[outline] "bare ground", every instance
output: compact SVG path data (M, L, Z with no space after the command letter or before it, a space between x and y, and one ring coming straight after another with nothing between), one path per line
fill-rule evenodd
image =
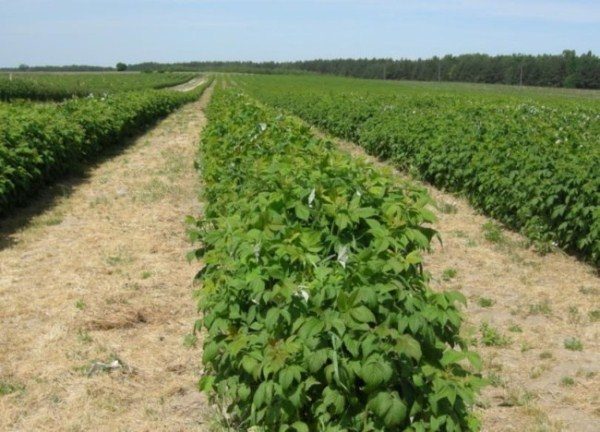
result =
M198 265L185 262L185 252L190 249L185 236L184 215L199 213L197 174L193 167L200 131L205 122L202 110L210 95L209 88L200 101L185 106L136 139L124 151L92 169L84 179L66 181L58 187L70 192L66 196L53 198L51 205L39 203L0 222L0 317L2 328L0 335L0 431L179 431L206 430L207 403L195 388L199 368L200 350L191 333L196 314L191 284Z
M205 82L205 80L204 76L200 75L200 76L190 79L192 80L186 82L170 88L170 89L183 92L190 91L196 88Z
M424 185L435 201L435 212L438 218L435 227L441 235L443 246L436 242L432 252L426 258L425 268L431 273L433 289L460 290L467 298L465 336L471 339L484 360L483 375L492 382L482 393L477 409L485 431L565 431L590 432L600 430L600 279L596 270L559 251L554 251L542 256L531 248L524 237L504 229L472 208L465 199L441 191L428 185ZM328 137L346 151L357 157L362 157L384 169L388 169L401 180L408 179L407 175L394 169L387 163L369 156L355 144ZM325 135L313 128L317 135Z

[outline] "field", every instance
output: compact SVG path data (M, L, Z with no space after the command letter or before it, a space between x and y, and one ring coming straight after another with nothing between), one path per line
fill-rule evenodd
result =
M23 79L24 82L42 83L43 92L47 85L54 89L58 87L68 100L60 103L39 103L31 101L0 103L0 214L25 201L27 197L55 178L78 169L81 163L97 155L102 149L142 130L183 104L195 100L206 86L202 86L191 92L162 91L150 89L140 90L157 83L153 78L149 81L145 74L124 76L110 75L106 77L99 75L86 76L68 75L72 82L60 82L60 76L54 75ZM110 94L92 96L93 89L112 89ZM73 97L82 91L89 96L82 98ZM194 76L186 75L184 81L188 81Z
M0 157L0 295L6 307L0 314L0 430L393 431L594 431L600 419L599 273L600 255L600 98L598 92L476 85L398 82L310 76L147 74L38 74L12 78L24 84L6 89L8 78L0 79Z
M335 85L324 88L322 80L314 78L254 78L241 80L250 93L270 104L286 109L338 137L356 142L371 154L391 160L402 169L414 172L433 185L466 196L474 206L510 227L521 231L542 249L555 245L581 255L597 265L600 261L600 157L600 102L596 99L584 100L575 105L572 99L562 100L544 95L541 100L531 99L536 94L531 92L518 96L513 93L504 95L486 88L478 94L471 90L459 92L457 86L415 86L388 85L388 93L381 84L338 79Z
M0 101L6 101L14 99L23 99L47 101L49 100L58 101L73 97L73 96L82 97L93 95L100 96L122 92L150 89L159 89L174 86L191 80L196 74L190 73L149 73L145 74L131 73L73 73L69 74L47 73L6 73L0 75Z

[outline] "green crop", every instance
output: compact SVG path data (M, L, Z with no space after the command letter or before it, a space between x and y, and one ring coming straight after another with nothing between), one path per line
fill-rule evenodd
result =
M185 93L166 90L148 90L115 95L99 98L87 98L71 100L59 104L45 103L0 103L0 214L15 205L24 203L31 194L36 192L45 184L64 174L78 170L82 162L91 158L105 148L116 144L121 140L138 132L183 104L196 99L206 85L193 91Z
M482 380L468 371L481 365L479 357L468 349L459 334L462 318L455 305L465 299L457 292L434 292L427 287L421 256L436 233L429 227L434 215L425 208L432 202L424 190L408 183L400 183L373 167L337 151L332 143L315 137L297 120L260 105L231 88L216 90L207 112L209 122L202 135L199 167L203 180L204 216L191 222L190 236L202 245L193 255L205 263L198 275L203 287L197 291L202 318L196 327L205 329L203 359L205 370L199 386L227 408L229 419L237 428L270 431L386 431L475 430L479 424L469 411Z
M538 244L555 244L596 264L600 264L600 105L597 100L550 99L540 102L512 95L464 93L425 90L409 90L406 85L386 85L376 82L336 78L243 76L235 79L250 93L265 102L290 111L333 135L356 142L370 153L387 159L439 187L464 194L473 205L512 228L519 230Z
M74 97L85 97L91 94L99 96L127 91L135 91L151 89L159 89L176 85L188 81L197 75L193 73L172 73L150 74L126 73L128 74L104 73L18 73L8 74L0 74L0 101L6 101L18 98L43 101L58 101Z

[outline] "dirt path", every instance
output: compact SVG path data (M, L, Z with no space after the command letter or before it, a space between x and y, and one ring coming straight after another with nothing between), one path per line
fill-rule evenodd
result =
M190 91L198 87L203 84L206 80L207 79L203 76L198 76L198 77L191 79L191 80L173 87L170 88L173 90L179 91L183 92Z
M558 251L542 256L529 248L522 236L501 229L488 218L477 213L465 200L425 185L436 202L437 222L435 226L443 240L443 247L436 242L434 249L427 257L425 266L432 275L431 285L436 289L449 289L461 291L467 298L465 335L477 343L476 349L484 359L484 375L493 383L483 392L478 409L485 431L573 431L580 432L600 430L600 279L592 268ZM353 144L334 139L345 151L388 169L388 164L367 156L361 148ZM407 179L403 173L392 170L400 178Z
M120 154L92 169L87 178L74 186L72 193L31 219L21 229L0 231L4 247L0 252L0 431L180 431L205 430L206 402L195 389L200 353L190 332L197 316L190 285L198 265L186 263L184 255L190 247L186 240L183 218L188 214L199 214L197 174L193 167L200 131L205 122L202 110L210 95L210 88L198 102L187 105L158 124L153 130L138 138ZM18 215L3 222L3 226L19 226Z

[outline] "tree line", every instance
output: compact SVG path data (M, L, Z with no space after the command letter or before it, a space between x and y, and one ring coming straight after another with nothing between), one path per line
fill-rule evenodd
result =
M356 77L399 80L440 81L450 81L499 84L578 88L600 89L600 58L590 52L577 56L574 50L565 50L561 55L523 55L517 54L492 56L484 54L468 54L456 56L449 55L427 59L408 60L376 59L358 59L318 60L293 63L296 68L314 72Z
M446 81L575 88L600 89L600 57L589 52L578 55L572 50L566 50L558 55L530 55L518 54L493 56L482 54L449 55L417 60L405 59L395 60L390 58L356 59L323 59L289 62L232 62L222 61L194 62L165 64L157 63L144 63L128 66L128 70L158 70L213 71L255 73L274 73L307 72L373 79L433 81Z
M517 54L492 56L485 54L477 54L449 55L424 59L393 59L389 58L355 59L323 59L288 62L214 61L203 61L172 63L162 63L150 62L126 65L120 62L116 69L147 72L156 71L206 71L252 73L318 73L372 79L472 82L479 83L600 89L600 58L590 51L578 55L574 50L565 50L559 55L531 55ZM22 64L17 70L26 71L88 71L115 70L115 68L88 66L53 66L31 67Z

